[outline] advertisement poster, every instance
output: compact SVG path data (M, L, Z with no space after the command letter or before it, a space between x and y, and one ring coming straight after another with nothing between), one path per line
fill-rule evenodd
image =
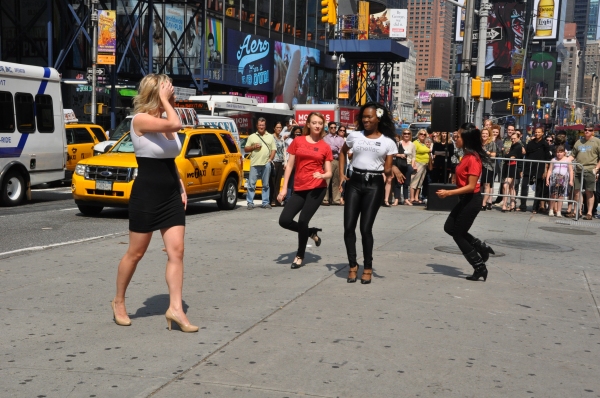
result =
M488 17L488 28L497 28L502 30L502 40L488 41L486 55L486 69L495 69L495 73L501 74L508 73L514 76L520 75L523 65L525 42L525 3L494 3Z
M407 31L408 9L390 9L389 12L390 17L389 34L389 38L407 38Z
M191 16L185 31L185 55L187 63L194 73L200 73L199 68L201 63L203 32L203 28L202 9L195 9L193 14ZM180 74L186 73L188 71L182 71L183 67L180 67Z
M273 60L274 64L273 83L273 94L274 102L282 103L286 103L291 107L296 104L304 104L311 103L312 97L309 93L309 78L310 64L316 64L320 63L320 51L316 49L298 46L275 41L274 47Z
M418 93L418 96L419 102L424 103L430 103L432 98L437 97L446 97L450 96L450 93L443 91L437 92L423 91Z
M253 98L257 100L257 103L267 103L268 98L267 95L259 94L247 93L246 92L245 97L249 98Z
M251 90L264 91L271 92L273 88L273 42L269 39L264 38L230 29L227 29L227 36L228 41L227 45L226 64L237 66L238 74L241 83L250 86Z
M177 6L171 6L167 5L165 8L165 37L164 39L166 71L167 74L181 74L186 71L179 71L178 65L181 63L179 55L174 47L183 34L184 30L184 9ZM184 40L182 40L179 49L184 54Z
M340 70L339 73L339 81L338 94L338 98L343 99L348 99L349 97L350 83L350 71L348 70Z
M116 54L116 11L112 10L100 10L98 13L98 64L103 64L114 65L116 62L115 52Z
M339 121L342 125L349 126L353 126L358 116L359 110L359 108L351 107L353 108L340 107L339 112L340 116L340 120Z
M390 29L389 10L386 10L380 13L370 15L369 24L369 39L381 39L390 37Z
M557 53L547 52L532 53L531 59L528 62L528 70L527 72L530 98L534 101L541 97L551 97L554 95L555 85L555 78L557 62Z
M456 7L457 17L457 21L460 21L460 23L456 23L455 41L460 42L464 41L466 11L464 6L466 5L466 0L458 0L457 2L464 7Z
M533 40L539 40L556 39L559 22L558 19L558 12L560 8L560 0L534 0L533 24L534 32Z
M206 40L206 58L208 62L220 64L222 62L223 34L222 25L222 21L212 18L206 18L206 30L205 34Z
M306 109L298 110L298 108L295 112L295 119L299 126L303 126L306 124L307 120L309 114L315 111L314 109ZM331 121L335 121L335 110L321 110L321 109L317 111L324 116L326 125Z

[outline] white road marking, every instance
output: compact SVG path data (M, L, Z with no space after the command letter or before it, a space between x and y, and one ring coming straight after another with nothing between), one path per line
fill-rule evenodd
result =
M79 210L77 207L75 208L71 208L61 209L58 211L66 211L75 210Z
M6 252L0 252L0 256L10 255L30 251L38 251L47 249L55 247L65 246L66 245L85 242L95 240L101 239L114 236L121 235L124 233L122 232L118 233L115 233L99 236L88 238L69 241L42 246L37 246L24 248Z

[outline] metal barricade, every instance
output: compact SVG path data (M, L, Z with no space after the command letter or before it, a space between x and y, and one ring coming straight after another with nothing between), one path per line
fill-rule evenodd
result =
M491 159L493 166L492 182L496 182L494 177L499 176L500 189L497 194L491 193L485 193L483 185L486 181L482 181L481 194L488 195L506 197L510 201L514 200L516 205L516 200L534 200L534 204L540 201L572 203L574 206L575 220L578 220L580 211L582 194L579 195L579 200L574 200L574 195L575 191L574 187L568 192L568 180L564 199L558 198L550 198L549 191L547 197L545 194L545 187L542 191L542 196L536 196L534 190L534 196L523 195L523 191L519 191L519 195L515 194L517 189L516 184L523 186L522 179L527 177L527 185L532 185L531 182L535 178L535 184L542 184L546 187L546 179L540 177L541 181L537 181L537 176L546 175L546 169L549 173L551 164L558 165L571 165L574 179L574 186L576 186L578 177L582 183L584 171L581 164L573 162L558 162L524 159L503 158L497 157ZM485 164L482 173L482 178L486 171ZM545 171L541 172L540 168Z

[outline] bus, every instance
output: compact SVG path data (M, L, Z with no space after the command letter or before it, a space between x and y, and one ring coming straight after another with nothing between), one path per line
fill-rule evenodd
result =
M0 61L0 204L6 206L15 206L31 198L31 186L45 183L56 182L64 179L67 156L67 147L59 73L51 68L11 63Z
M199 118L203 115L218 116L227 117L233 119L236 123L240 136L244 137L255 131L258 118L262 117L266 119L267 131L272 132L276 122L280 122L285 126L290 118L294 118L294 113L287 104L277 103L258 103L256 99L229 95L202 95L198 96L191 96L188 100L180 101L176 101L175 106L182 108L194 108Z

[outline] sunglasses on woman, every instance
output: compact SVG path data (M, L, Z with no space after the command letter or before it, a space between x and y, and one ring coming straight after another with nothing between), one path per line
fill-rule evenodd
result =
M338 132L344 132L345 134L346 130L344 129L338 129Z

